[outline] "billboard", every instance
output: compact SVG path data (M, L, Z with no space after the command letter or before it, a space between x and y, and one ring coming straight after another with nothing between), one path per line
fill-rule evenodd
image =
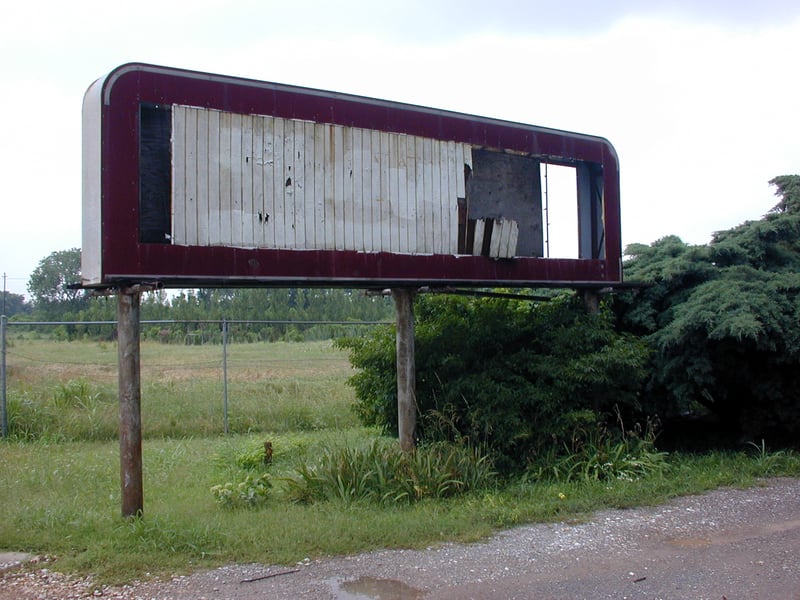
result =
M171 287L321 286L374 287L441 286L525 286L558 285L601 287L621 281L621 258L618 160L611 143L598 137L352 95L143 64L125 64L90 85L83 102L83 286L106 287L146 282ZM550 258L546 255L542 165L570 166L575 172L576 258Z

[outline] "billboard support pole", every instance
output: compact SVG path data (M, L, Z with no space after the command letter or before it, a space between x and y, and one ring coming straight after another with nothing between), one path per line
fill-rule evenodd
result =
M120 467L121 489L121 511L124 518L140 517L143 512L142 441L141 424L140 348L140 314L141 292L135 288L119 289L118 299L118 373Z
M415 445L416 413L415 333L413 306L415 290L407 288L391 290L396 309L396 357L397 379L398 427L400 448L407 452L414 450Z

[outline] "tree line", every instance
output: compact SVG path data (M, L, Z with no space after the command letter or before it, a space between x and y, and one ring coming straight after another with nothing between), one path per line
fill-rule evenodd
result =
M221 334L219 323L224 319L232 322L229 329L230 334L241 341L289 339L327 338L354 331L346 325L327 325L323 322L379 322L393 319L391 299L349 289L268 288L222 289L160 290L144 294L142 298L141 317L143 321L178 321L174 323L143 325L143 335L165 341L184 341L187 334L200 334L204 341L219 341ZM94 297L87 290L77 289L71 284L80 280L80 248L54 252L42 259L30 277L28 287L30 302L17 294L8 305L12 308L6 315L17 321L86 322L116 321L116 297ZM113 334L113 329L99 324L71 324L59 328L55 333L60 337L105 337ZM280 323L267 324L262 321L284 321Z

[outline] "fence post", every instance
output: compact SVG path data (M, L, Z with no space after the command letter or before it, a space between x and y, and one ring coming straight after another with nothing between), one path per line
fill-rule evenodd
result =
M142 441L141 428L140 344L140 314L141 292L128 289L120 289L118 296L118 373L120 465L122 517L139 517L143 511Z
M3 313L0 317L0 409L2 416L2 437L7 439L8 435L7 404L7 389L6 366L6 349L7 317Z
M229 431L228 422L228 381L227 358L227 344L228 324L226 319L222 319L222 334L223 366L223 405L224 427L224 434L227 435Z

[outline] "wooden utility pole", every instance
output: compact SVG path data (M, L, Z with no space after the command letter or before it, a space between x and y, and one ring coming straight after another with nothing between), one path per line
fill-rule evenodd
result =
M397 380L398 426L400 447L404 451L412 451L415 446L416 410L415 336L415 330L413 310L415 291L407 288L391 290L396 309L396 358Z
M135 289L120 289L118 296L118 377L119 423L121 497L122 516L128 518L140 516L143 512L142 440L141 429L140 343L140 314L141 292Z

